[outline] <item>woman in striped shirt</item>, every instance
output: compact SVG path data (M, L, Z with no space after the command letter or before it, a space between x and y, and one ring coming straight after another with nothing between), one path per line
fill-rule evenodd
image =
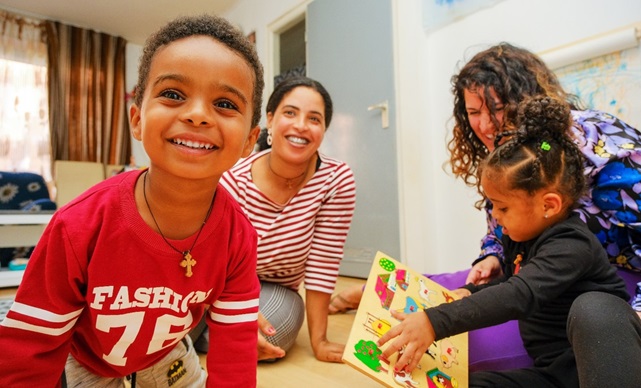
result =
M258 232L258 257L257 272L261 282L259 330L259 359L270 360L284 357L286 352L294 343L303 321L306 308L311 345L317 359L324 361L341 362L344 345L331 342L326 338L329 300L335 286L345 243L355 207L355 184L352 171L346 163L326 156L318 152L332 117L333 108L330 95L320 83L307 77L291 77L277 85L266 105L267 143L272 147L255 153L237 164L222 177L221 183L237 200ZM304 282L306 307L298 292L299 287Z

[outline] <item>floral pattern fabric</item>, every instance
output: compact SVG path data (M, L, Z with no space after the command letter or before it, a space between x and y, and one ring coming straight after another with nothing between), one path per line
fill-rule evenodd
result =
M581 199L579 208L575 210L596 236L606 250L611 261L618 266L641 272L641 133L616 117L604 112L594 110L572 111L574 123L572 130L577 144L585 157L585 172L588 189L586 195ZM492 216L492 204L488 201L486 205L488 232L481 242L482 251L477 261L493 254L503 261L503 249L501 245L502 228Z

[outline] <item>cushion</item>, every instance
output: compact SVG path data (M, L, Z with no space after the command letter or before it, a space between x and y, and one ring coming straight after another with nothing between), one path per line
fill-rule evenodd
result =
M628 293L631 295L631 298L634 298L635 294L635 291L637 283L641 282L641 272L635 272L624 269L619 269L618 272L619 276L625 281L627 288Z
M56 203L51 200L49 195L49 191L44 179L41 175L29 172L18 172L0 171L0 211L8 211L6 210L33 212L46 211L53 211L57 208ZM6 268L12 260L20 258L29 258L34 247L6 247L0 249L0 267Z

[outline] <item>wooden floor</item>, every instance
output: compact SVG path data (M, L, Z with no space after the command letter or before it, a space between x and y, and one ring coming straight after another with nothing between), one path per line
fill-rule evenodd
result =
M382 386L346 364L331 363L318 361L314 356L309 340L307 325L305 321L295 344L285 357L273 363L258 363L257 379L259 388L322 388L329 387L334 388L351 387L365 388ZM329 322L328 339L333 342L346 344L356 312L346 313L347 314L329 315ZM335 293L354 284L364 284L366 280L344 277L339 277ZM201 355L201 362L205 361L206 355Z
M284 388L295 387L315 388L326 387L356 387L360 388L377 387L381 385L350 366L342 364L323 362L316 360L310 345L307 327L307 323L305 322L294 347L289 351L287 356L283 359L271 364L258 363L258 387L265 388L280 387ZM328 332L329 341L345 344L348 338L355 315L354 310L350 313L334 315L329 315ZM338 281L335 293L353 284L364 284L366 280L342 277Z
M295 344L285 358L272 363L258 363L257 379L259 388L285 388L296 387L313 388L330 387L334 388L351 387L365 388L381 387L378 383L345 364L329 363L316 360L313 354L309 340L307 326L305 322ZM339 343L346 343L356 312L329 316L329 323L328 340ZM354 284L364 284L366 280L344 277L340 277L337 284L335 293ZM15 289L9 288L0 289L0 297L15 295ZM203 366L207 355L201 355Z

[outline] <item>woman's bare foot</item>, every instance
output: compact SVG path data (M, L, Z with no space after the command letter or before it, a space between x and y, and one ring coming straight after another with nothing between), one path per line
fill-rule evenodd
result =
M329 310L329 314L335 314L344 313L353 310L357 309L360 303L363 293L363 285L354 285L342 291L330 299Z

